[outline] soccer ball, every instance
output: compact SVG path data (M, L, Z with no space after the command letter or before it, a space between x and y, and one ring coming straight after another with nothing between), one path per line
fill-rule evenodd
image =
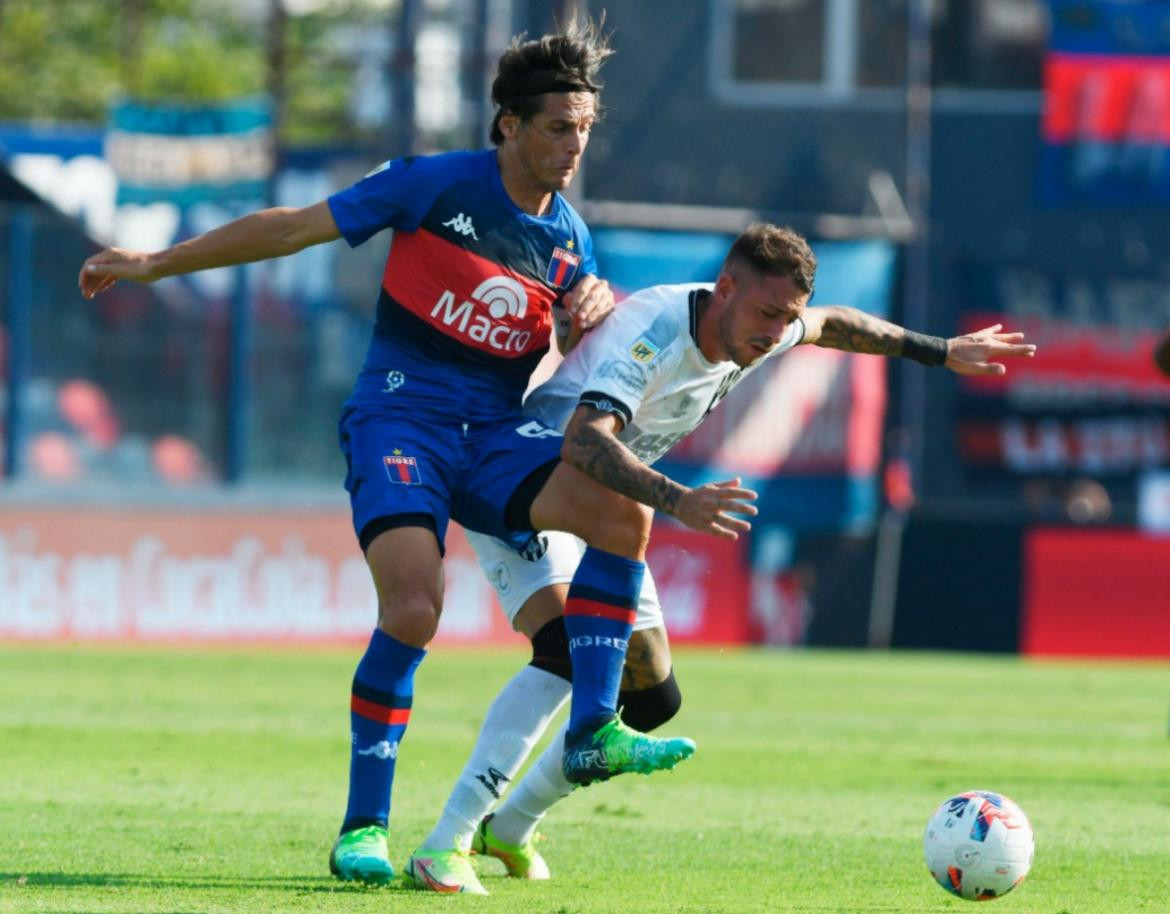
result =
M968 791L951 797L942 803L927 822L924 838L925 861L933 877L944 889L961 898L980 901L995 899L1010 891L1023 880L1031 866L1034 850L1034 837L1029 821L1021 809L1007 797L990 791Z

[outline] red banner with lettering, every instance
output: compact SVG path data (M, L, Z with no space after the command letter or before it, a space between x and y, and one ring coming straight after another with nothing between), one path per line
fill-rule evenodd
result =
M376 600L370 577L345 511L165 511L42 509L5 511L0 517L0 639L143 642L321 642L365 640L375 623ZM747 567L740 545L661 523L655 529L648 560L655 574L671 637L677 643L740 643L750 637ZM525 643L509 626L460 528L451 526L445 559L446 599L436 643L479 645Z

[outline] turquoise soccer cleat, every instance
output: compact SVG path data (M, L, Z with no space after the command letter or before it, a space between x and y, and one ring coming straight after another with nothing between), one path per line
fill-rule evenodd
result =
M371 885L386 885L396 877L388 858L388 836L386 827L374 825L351 830L339 836L330 853L329 864L331 873L343 881L356 881Z
M595 781L604 781L615 775L630 772L648 775L656 771L673 769L679 762L691 756L697 747L694 741L684 737L668 738L654 737L629 728L615 717L591 734L570 744L567 737L562 763L562 770L567 780L575 784L586 786Z

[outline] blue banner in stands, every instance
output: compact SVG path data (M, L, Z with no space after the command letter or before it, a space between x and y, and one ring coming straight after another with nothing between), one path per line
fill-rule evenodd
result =
M118 179L118 204L164 202L186 206L205 201L261 201L274 164L272 121L268 100L252 98L202 106L159 105L125 101L113 107L104 152Z

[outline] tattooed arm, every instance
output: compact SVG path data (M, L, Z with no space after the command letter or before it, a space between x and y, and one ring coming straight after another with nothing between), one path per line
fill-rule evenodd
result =
M616 436L622 426L620 416L583 405L577 408L566 430L562 458L577 469L614 491L668 514L672 514L680 498L688 489L641 462Z
M672 516L694 529L732 540L751 527L747 521L729 516L726 512L754 515L757 510L747 502L756 499L756 493L739 487L739 479L707 484L691 489L674 481L643 463L616 436L621 429L621 419L615 414L581 404L569 421L561 456L565 462L614 491Z
M909 357L932 364L942 364L956 373L971 375L1003 375L1007 369L998 359L1017 357L1029 358L1034 355L1036 346L1024 342L1025 334L1018 332L1003 332L999 324L970 333L946 339L909 332L904 328L851 307L835 306L808 307L802 316L806 328L803 342L850 352ZM929 356L932 351L937 353L937 360Z
M906 333L904 328L851 307L831 305L833 306L809 307L804 311L805 334L803 342L846 351L900 357Z

